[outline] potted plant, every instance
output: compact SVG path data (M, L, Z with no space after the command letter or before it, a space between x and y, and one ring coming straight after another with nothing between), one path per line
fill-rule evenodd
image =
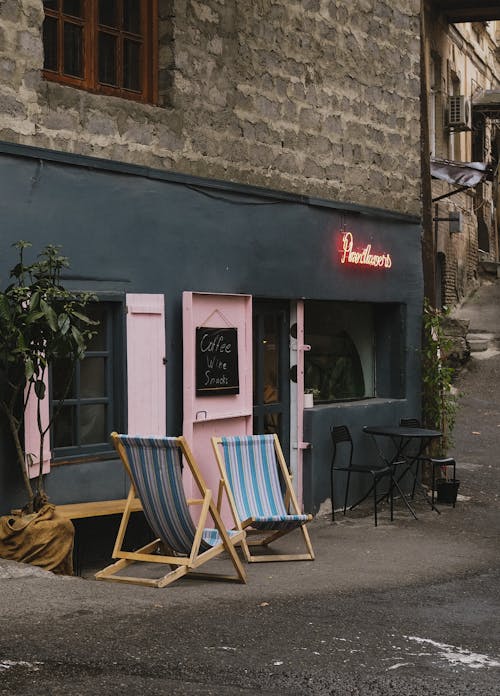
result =
M69 266L68 259L60 254L58 246L47 245L33 263L25 263L25 252L32 244L20 240L14 246L18 252L18 261L10 271L10 283L0 294L0 411L5 417L14 448L16 464L19 468L26 495L26 503L17 519L10 516L1 519L0 532L0 556L24 560L19 554L31 557L30 551L17 548L24 543L13 539L11 534L24 530L31 532L39 521L46 522L54 517L54 506L49 505L44 485L43 461L44 442L64 400L52 404L52 415L46 423L42 417L42 403L48 398L47 389L48 370L55 359L62 360L70 367L68 381L64 395L69 391L76 362L84 357L87 344L95 332L95 322L85 315L85 307L93 296L67 290L61 283L61 271ZM26 452L24 436L28 416L35 418L39 436L39 452ZM37 461L37 476L30 477L30 465ZM35 409L28 408L34 401ZM16 556L6 555L14 551Z
M441 477L436 479L437 503L439 503L455 505L457 499L458 491L461 481L449 475L449 469L452 467L442 466L440 468Z
M454 368L450 366L447 359L451 346L451 342L444 333L443 324L448 313L445 307L443 311L433 308L426 299L424 303L423 324L422 374L423 387L422 392L423 400L422 407L424 426L442 431L442 438L433 443L434 450L430 453L433 457L442 459L446 457L448 449L453 443L452 435L458 406L457 399L453 391L452 383L454 372ZM451 467L443 464L439 467L440 477L436 481L436 489L438 493L438 502L450 502L454 504L460 482L449 474ZM431 472L427 471L425 475L428 480Z
M312 408L314 405L314 399L320 395L320 390L316 388L306 388L304 391L304 408Z

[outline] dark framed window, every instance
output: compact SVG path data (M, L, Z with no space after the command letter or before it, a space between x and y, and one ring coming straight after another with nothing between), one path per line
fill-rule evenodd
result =
M87 308L87 315L100 322L96 334L88 346L84 359L78 362L73 370L67 361L62 360L52 364L50 388L52 415L57 410L57 416L51 429L52 445L55 461L60 460L91 457L110 451L109 434L114 430L119 430L123 422L123 355L122 304L115 302L100 302Z
M310 351L304 353L304 385L306 390L313 390L316 403L347 401L376 397L401 399L406 395L407 328L406 305L398 303L374 303L330 301L311 301L304 303L305 343L310 345Z
M304 355L304 387L314 391L316 402L329 402L367 398L375 396L375 327L373 306L365 303L326 301L307 301L305 305L305 343L310 345L311 349Z
M43 27L44 61L44 76L48 79L92 91L147 102L156 101L157 45L157 0L44 0L45 17Z

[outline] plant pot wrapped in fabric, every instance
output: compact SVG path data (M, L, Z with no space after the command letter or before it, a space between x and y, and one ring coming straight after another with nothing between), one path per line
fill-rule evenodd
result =
M460 482L458 479L452 479L448 480L444 479L439 479L436 481L437 501L438 503L449 504L455 506Z
M46 504L37 513L27 514L14 514L0 517L0 557L10 560L32 564L55 573L73 575L73 556L74 528L72 522L58 515L54 505Z

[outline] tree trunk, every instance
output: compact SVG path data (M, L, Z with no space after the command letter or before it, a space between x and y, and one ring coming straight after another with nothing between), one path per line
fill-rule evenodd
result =
M32 489L31 482L28 475L27 464L25 460L23 448L20 441L19 434L20 427L19 422L2 401L2 409L6 415L15 446L17 459L20 466L24 484L25 486L28 497L28 502L26 506L26 512L33 512L33 506L34 494Z

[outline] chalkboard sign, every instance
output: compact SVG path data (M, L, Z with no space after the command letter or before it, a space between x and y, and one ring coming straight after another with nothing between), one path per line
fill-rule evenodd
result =
M238 355L237 328L218 328L196 327L196 396L230 395L239 393Z

